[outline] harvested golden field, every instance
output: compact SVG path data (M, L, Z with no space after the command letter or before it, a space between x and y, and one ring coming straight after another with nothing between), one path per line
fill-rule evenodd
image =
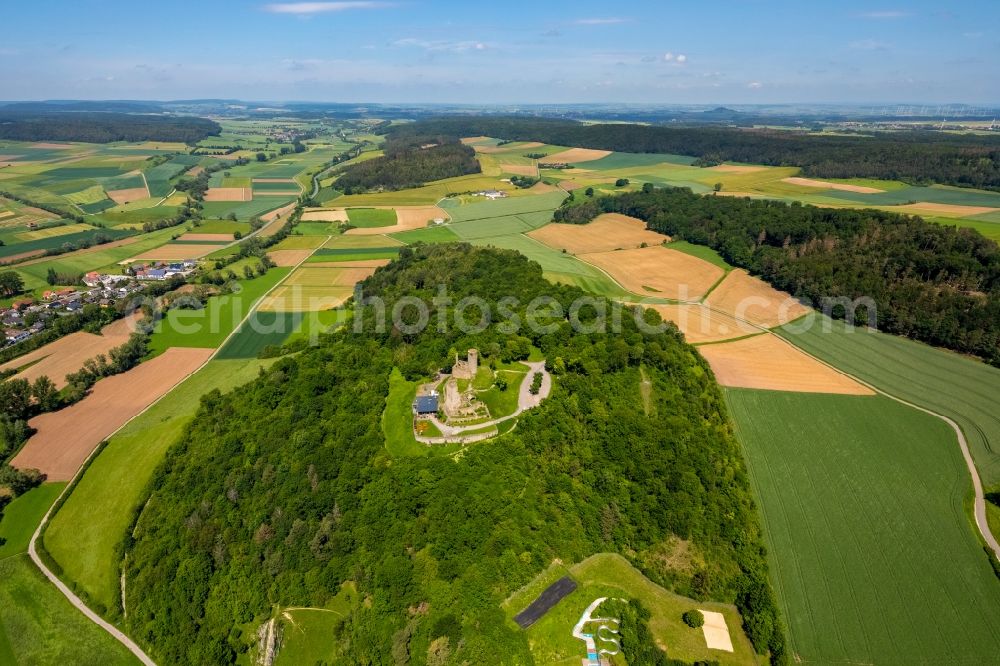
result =
M545 163L572 163L593 161L610 155L611 151L580 148L573 148L568 150L549 155L544 160Z
M136 367L125 373L100 380L83 400L64 409L34 417L29 423L36 431L10 464L20 469L35 468L47 475L47 481L65 481L70 480L98 444L192 373L208 360L214 350L197 348L170 348L159 356Z
M279 249L277 250L271 250L267 252L267 256L279 267L284 267L295 266L306 259L312 254L312 250L308 249Z
M810 393L829 393L859 395L870 395L874 392L852 379L823 364L770 332L740 340L699 346L698 350L709 363L719 383L724 386Z
M732 314L738 318L769 328L785 324L809 312L810 308L803 305L786 292L779 291L741 269L731 271L706 299L706 303L718 309Z
M203 166L197 165L188 170L184 175L191 177L195 177L201 174L205 170Z
M711 194L722 196L737 197L758 197L763 196L759 193L748 192L738 191L718 191Z
M369 265L372 263L367 261L365 266L359 267L316 267L310 266L300 268L287 278L282 286L345 286L350 287L370 276L375 270L375 266Z
M32 382L43 375L52 380L59 390L66 385L66 375L80 370L86 360L93 358L125 343L134 330L135 317L127 317L113 322L102 329L101 335L96 335L82 331L78 331L54 341L27 354L1 365L0 370L10 370L28 366L14 377Z
M491 137L481 136L477 136L475 137L467 137L461 138L461 143L465 145L469 145L489 140Z
M266 222L274 222L284 218L296 208L296 202L292 202L286 205L269 212L261 216L261 219ZM283 225L279 224L272 229L269 227L264 229L259 233L263 236L267 236L274 235Z
M361 236L341 235L331 237L324 243L322 247L327 248L348 248L352 249L365 248L377 248L401 246L405 244L397 239L381 235Z
M687 341L692 344L715 342L741 337L761 332L759 328L747 322L739 320L729 314L720 312L702 304L644 304L643 307L655 310L666 320L673 322L684 334Z
M236 202L251 201L253 197L252 188L245 188L237 187L233 188L219 187L214 188L210 188L205 192L204 201L209 202Z
M177 238L178 241L190 241L194 242L201 241L213 241L228 242L233 240L233 234L219 233L186 233Z
M799 177L786 177L780 181L795 185L827 189L831 189L859 193L881 193L885 191L877 188L817 180Z
M917 215L933 215L947 217L964 217L1000 211L1000 208L979 206L971 206L952 204L945 204L926 202L917 202L917 203L885 207L886 210L899 211Z
M645 222L636 218L614 213L600 215L589 223L584 225L551 223L526 234L554 249L576 255L588 253L605 252L614 250L638 248L644 244L651 246L660 245L671 239L669 237L647 229Z
M685 301L700 300L725 273L723 269L704 260L670 249L658 246L644 248L585 254L580 254L579 258L603 270L626 289L634 293L646 296L654 296Z
M766 170L770 167L763 166L745 165L722 164L713 167L709 167L705 170L723 173L733 173L737 174L750 173Z
M388 259L370 259L368 260L355 260L336 262L310 262L308 268L363 268L374 269L388 265L391 261Z
M397 217L397 223L391 226L356 228L347 231L346 235L380 235L424 228L433 220L438 218L447 220L451 217L442 209L436 206L374 206L380 209L395 209Z
M226 245L202 244L167 244L150 250L118 263L127 264L139 261L178 261L190 259L196 259L223 248Z
M315 312L332 309L346 302L353 294L353 287L341 286L303 286L299 285L287 286L281 285L266 296L259 306L257 310L275 312Z
M346 209L319 210L317 209L307 209L301 216L302 221L340 222L347 222L348 220Z
M535 164L526 165L524 164L515 164L503 163L502 161L498 164L501 170L506 173L536 178L538 177L538 170Z
M109 198L119 205L144 199L149 198L149 193L145 186L140 188L133 188L118 190L110 190L106 192Z

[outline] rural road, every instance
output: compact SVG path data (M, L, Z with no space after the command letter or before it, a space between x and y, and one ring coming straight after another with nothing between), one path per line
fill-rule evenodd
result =
M53 583L69 602L88 618L125 646L131 652L146 666L156 666L155 662L133 641L125 634L113 625L106 621L93 611L49 569L38 555L36 545L55 508L64 495L71 490L90 460L99 449L95 448L57 499L50 507L32 535L28 549L30 558L48 580ZM207 365L239 330L255 311L264 298L285 281L292 272L306 261L307 257L299 262L286 276L258 298L248 310L247 314L204 363L189 375L185 377L140 412L121 425L117 430L106 437L108 441L118 432L155 405L189 377L195 374Z

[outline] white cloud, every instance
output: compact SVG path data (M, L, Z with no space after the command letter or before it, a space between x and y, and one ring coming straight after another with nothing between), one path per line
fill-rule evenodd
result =
M858 15L863 18L880 20L891 19L897 19L909 16L909 13L897 10L883 10L881 11L874 11L864 12Z
M605 18L585 18L576 20L575 23L579 25L609 25L625 23L629 21L629 19L618 17L609 17Z
M664 62L673 63L680 65L683 65L687 60L687 56L684 54L675 54L671 52L666 52L662 58Z
M673 61L674 57L675 57L673 53L669 52L668 52L664 54L663 59L666 63L667 62Z
M747 84L747 88L757 90L755 89L760 89L764 86L761 82L757 81L753 81Z
M277 3L265 5L264 9L269 12L298 15L309 15L321 13L339 12L356 9L377 9L392 6L392 3L364 1L344 1L342 2L309 2Z
M436 41L424 40L416 38L404 38L392 42L391 45L397 47L411 47L420 48L432 52L463 52L472 50L479 51L485 51L490 48L486 43L482 42L469 40L463 41Z
M851 49L867 51L878 51L887 50L889 46L887 43L872 39L865 39L852 42L848 45Z
M687 60L687 56L683 54L679 54L676 58L676 62L682 64L686 62Z

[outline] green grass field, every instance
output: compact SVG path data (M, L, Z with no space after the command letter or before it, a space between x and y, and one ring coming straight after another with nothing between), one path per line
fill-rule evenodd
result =
M88 468L71 495L52 519L44 535L45 547L64 570L64 579L72 582L90 599L109 609L117 608L119 597L119 563L116 549L127 530L135 510L145 499L144 492L155 469L198 409L202 395L217 388L225 392L256 378L259 368L272 364L273 360L214 360L175 388L162 399L116 434Z
M338 623L348 616L360 602L353 583L346 583L339 593L323 608L296 608L283 610L280 617L282 633L281 645L274 661L275 666L292 666L336 663L341 653L340 647L342 639L336 633Z
M397 218L394 210L370 208L349 208L347 213L350 224L356 227L366 228L390 226L396 224Z
M694 244L681 240L670 242L666 247L704 260L728 271L733 268L725 259L714 250L707 246Z
M82 666L132 666L140 663L125 647L79 612L42 574L24 553L0 561L0 664L29 665L70 664Z
M472 203L447 208L453 223L465 222L490 218L494 218L546 211L550 212L558 208L567 195L562 192L506 198L492 201L477 199Z
M391 234L391 237L408 244L413 244L418 242L433 243L451 242L460 240L460 237L448 226L437 226Z
M295 313L261 312L257 311L249 318L219 352L215 358L222 360L229 359L246 359L255 358L266 347L272 345L279 345L293 333L300 325L304 313Z
M412 403L416 394L417 384L406 380L398 369L394 369L389 379L389 392L382 418L382 428L386 441L386 448L392 457L411 457L428 455L429 448L415 440L412 425Z
M18 554L26 552L31 536L46 512L62 491L66 484L61 483L47 483L37 487L18 497L5 507L0 518L0 551L0 560Z
M552 565L530 584L502 604L509 621L532 601L545 587L564 575L570 575L578 584L577 589L562 600L527 631L533 657L538 664L566 666L577 666L586 654L583 642L571 636L573 627L589 604L597 597L637 599L651 612L649 624L653 636L664 647L669 657L687 662L714 660L721 665L764 663L754 653L748 640L743 633L740 615L734 606L710 601L697 601L675 594L652 582L620 555L600 552L572 566ZM683 612L694 609L723 612L734 647L733 654L709 650L705 644L703 631L685 626L681 618Z
M255 302L289 273L291 268L272 268L263 276L248 280L239 280L241 288L239 293L211 297L202 310L170 310L158 324L151 337L149 347L152 354L160 353L171 347L196 347L211 348L218 347L241 322Z
M745 390L725 391L738 436L746 450L751 480L761 509L773 580L789 633L791 658L797 662L831 664L976 664L993 662L1000 651L1000 588L965 509L972 486L952 430L942 421L881 396L842 396Z
M961 355L895 336L858 329L851 331L841 322L816 323L803 333L795 322L777 331L783 337L823 360L887 392L953 419L959 424L965 434L981 477L986 486L1000 485L1000 413L997 409L997 398L1000 394L1000 370Z

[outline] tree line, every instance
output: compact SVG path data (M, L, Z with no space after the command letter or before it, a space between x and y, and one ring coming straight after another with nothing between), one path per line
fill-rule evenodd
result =
M235 663L255 644L255 628L279 605L323 606L350 581L364 600L342 619L331 642L345 663L532 663L526 635L507 622L500 603L559 557L569 563L603 551L622 552L653 578L680 593L738 603L755 648L783 663L784 642L741 451L728 424L722 397L705 363L671 325L659 333L644 331L627 315L620 333L581 333L557 316L552 330L511 334L494 324L479 332L372 330L377 313L365 307L354 315L366 323L364 334L343 327L300 354L283 357L251 383L228 394L211 392L152 480L147 500L124 535L126 629L162 663ZM524 356L535 344L555 373L553 393L541 406L522 416L515 431L465 449L462 456L389 457L381 421L394 367L411 381L424 380L452 361L448 350L476 348L499 359L507 348ZM443 283L456 303L473 294L495 304L508 295L520 300L513 309L522 319L532 298L549 295L565 308L584 293L577 288L546 283L539 265L514 252L455 244L402 249L399 259L364 282L363 295L383 297L389 310L411 295L429 303L431 322L454 314L454 306L433 298ZM655 553L676 534L699 555L690 571L671 571ZM644 376L652 383L649 416L643 409L640 388ZM638 630L634 642L636 652L648 650L648 634Z
M967 187L1000 190L1000 137L915 131L843 135L819 135L787 130L703 126L673 127L627 124L586 124L560 119L505 117L464 117L425 120L392 128L392 136L433 133L455 137L486 135L499 138L635 153L667 153L698 157L705 166L727 161L745 162L775 166L798 166L806 176L832 178L873 178L905 181L914 184L941 183Z
M346 167L336 181L335 186L346 194L357 194L373 190L397 190L419 187L428 182L464 175L481 172L481 168L473 149L456 141L449 141L424 148L429 143L420 143L425 137L410 137L405 140L385 142L384 155Z
M618 212L645 220L650 228L680 239L712 247L734 266L745 268L777 287L820 307L827 298L871 298L875 302L879 329L976 356L1000 366L1000 247L974 230L932 224L918 217L867 209L833 209L743 198L698 195L685 188L646 188L641 192L587 200L574 199L553 215L557 221L583 224L602 212ZM840 306L831 312L836 318L857 314L860 321L867 321L867 311L847 312Z
M73 141L93 143L156 141L189 143L193 144L209 136L221 134L222 128L218 123L209 119L191 116L174 116L120 113L33 111L0 108L0 139L20 141Z

